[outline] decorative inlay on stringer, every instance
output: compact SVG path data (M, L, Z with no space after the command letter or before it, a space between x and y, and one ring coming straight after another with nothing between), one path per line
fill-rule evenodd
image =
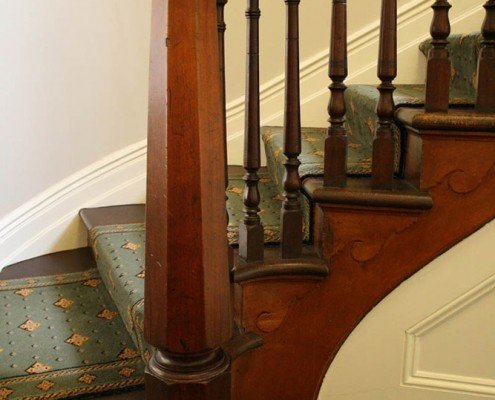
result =
M439 185L443 182L446 181L451 191L457 194L468 194L475 191L483 182L486 177L495 167L495 162L489 169L487 174L482 176L477 176L467 171L460 169L454 170L449 173L437 184L431 187L430 190Z
M377 223L364 225L361 223L363 216L362 212L356 212L347 214L347 223L344 227L336 217L333 224L325 226L325 229L333 229L325 234L340 238L331 248L331 252L324 258L330 259L330 262L337 257L346 256L363 267L368 263L380 255L386 245L396 236L400 235L415 224L419 218L418 214L388 213L388 218L384 220L385 212L381 212L371 213L367 215L367 219L375 219Z
M454 392L481 395L495 395L495 378L493 374L493 360L495 356L495 337L492 332L482 330L479 323L475 324L471 321L483 322L483 318L488 318L486 311L495 308L495 274L472 289L448 304L407 331L404 361L403 385L438 390L446 390ZM458 326L471 327L476 336L475 340L459 332ZM434 356L429 350L435 348ZM429 363L428 357L436 359ZM436 354L437 350L441 354L441 358ZM449 357L453 357L457 360L453 362ZM473 366L473 359L477 364ZM456 341L456 332L458 337Z

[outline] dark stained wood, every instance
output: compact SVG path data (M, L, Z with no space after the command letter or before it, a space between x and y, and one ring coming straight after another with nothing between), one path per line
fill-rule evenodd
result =
M414 212L431 209L433 205L432 199L428 192L418 190L407 182L403 180L394 180L392 190L386 191L376 191L372 189L371 179L365 177L361 178L357 177L353 177L348 180L348 184L346 188L333 188L325 187L321 179L317 178L312 178L305 180L304 185L305 192L316 202L320 204L332 205L336 207L340 207L344 205L350 206L369 207L375 209L402 209Z
M302 255L303 223L302 211L300 199L301 180L299 174L300 162L298 158L301 152L301 123L299 57L299 6L300 0L285 0L286 6L286 61L285 96L284 131L284 153L286 157L285 166L286 171L284 182L285 198L283 202L281 213L281 254L283 258L296 258Z
M258 186L259 179L258 172L261 164L260 145L260 77L259 52L259 23L260 15L259 0L247 0L248 7L246 11L247 25L247 55L245 119L244 167L246 172L244 178L245 182L244 203L244 219L239 228L239 256L249 262L255 262L263 260L264 232L259 214L260 194Z
M483 38L479 61L478 74L478 88L476 108L482 112L491 113L495 112L495 30L495 0L488 0L484 6L486 10L486 16L481 30Z
M451 64L449 52L447 47L449 43L448 38L450 34L450 30L449 11L451 6L448 0L436 0L432 7L434 14L431 26L432 46L429 52L427 65L426 94L425 107L427 112L446 112L449 107L449 99L451 76Z
M378 65L378 76L381 82L378 88L380 95L377 107L378 122L378 126L373 144L372 175L372 185L374 189L387 190L391 189L393 184L394 166L394 140L392 126L395 108L393 96L395 88L393 81L397 75L397 0L382 0L382 8L380 34L380 45Z
M231 340L233 323L231 307L227 248L225 202L225 164L223 146L222 110L216 2L205 0L184 0L178 1L152 0L152 15L148 149L147 211L146 222L145 339L158 349L153 355L146 369L146 399L219 400L230 399L230 363L221 346Z
M433 200L433 208L428 211L411 212L402 208L384 210L367 206L323 204L316 208L315 229L321 237L315 238L330 266L330 277L317 282L272 279L250 282L242 286L240 297L242 301L242 326L263 337L264 347L239 357L233 364L234 400L285 399L316 400L323 379L332 361L346 339L368 312L401 283L448 249L474 232L495 217L495 203L486 200L495 197L495 135L465 131L421 130L418 135L422 142L422 164L419 190L428 190Z
M228 2L228 0L217 0L217 25L218 35L219 57L221 88L222 116L222 125L224 140L225 167L227 172L228 161L227 163L227 129L226 106L226 84L225 61L225 34L227 27L225 20L224 12L225 6ZM226 187L228 184L228 179L226 179Z
M120 393L109 394L105 395L105 394L95 396L87 397L86 396L87 399L102 400L145 400L145 393L144 389L137 389L139 390L132 391L128 391Z
M228 175L228 163L227 126L226 94L226 82L225 59L225 34L227 27L225 20L225 7L229 0L217 0L217 25L218 35L219 57L220 70L221 90L222 113L222 117L223 139L224 137L223 147L225 162L225 189L227 189L229 184ZM229 266L233 265L233 248L228 244L228 252ZM226 209L227 225L229 221L228 211ZM226 193L225 199L227 202L228 198Z
M346 112L345 94L346 86L344 82L348 74L347 45L347 7L346 0L333 0L333 6L331 28L330 62L329 73L332 83L330 86L331 93L331 97L328 109L330 126L328 130L328 136L325 142L325 157L324 180L325 186L338 187L345 187L347 176L347 132L344 124Z
M82 209L79 213L81 219L88 230L89 230L97 226L118 225L120 224L145 223L145 204L135 204L133 205L124 205Z
M254 350L262 346L263 340L260 336L250 332L244 333L238 332L234 336L231 341L222 346L225 352L228 356L230 360L234 360L249 351Z
M247 263L240 258L236 259L236 263L232 273L234 282L239 283L254 280L288 276L293 277L305 277L319 279L326 277L329 273L327 263L315 254L313 246L303 246L303 251L301 257L294 259L281 259L278 249L275 247L270 247L265 250L265 261L257 263Z
M92 254L91 249L86 247L78 249L49 254L20 262L4 268L0 274L0 280L16 279L63 274L83 271L96 268L96 264Z
M400 108L397 113L397 119L403 123L413 128L430 131L441 130L450 130L450 135L456 135L456 132L462 132L461 136L473 135L478 136L483 135L488 136L492 136L495 129L495 115L482 113L472 108L460 109L450 109L448 113L425 113L423 109ZM423 133L424 136L430 133Z

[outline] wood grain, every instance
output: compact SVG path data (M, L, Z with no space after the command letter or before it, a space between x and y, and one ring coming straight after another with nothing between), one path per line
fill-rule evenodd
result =
M285 164L285 175L283 184L285 192L285 198L283 202L281 213L281 254L283 258L296 258L301 256L302 252L303 230L303 219L300 198L301 181L299 173L300 162L298 158L301 152L302 145L301 132L300 78L299 65L300 60L299 51L299 8L300 0L285 0L286 8L286 46L285 63L286 67L285 88L284 127L284 139L283 150L286 157Z
M427 112L446 112L449 107L449 99L451 75L451 62L448 47L449 42L448 38L451 29L449 18L449 11L451 6L448 0L436 0L432 7L434 12L433 18L430 31L432 38L432 47L429 51L427 65L426 91L425 108Z
M390 190L393 184L394 168L394 138L392 128L395 108L393 95L395 88L393 81L397 75L397 0L382 0L382 9L380 31L380 40L378 66L378 76L381 82L378 88L380 93L377 108L378 126L373 143L372 164L372 185L374 189L385 190Z
M332 5L331 38L329 75L332 81L330 86L331 96L328 108L330 126L328 130L328 136L325 141L325 151L324 182L325 186L338 187L345 187L347 179L347 131L345 125L346 106L345 97L345 92L347 88L344 82L348 74L347 43L347 4L346 0L333 0Z
M225 201L225 161L222 149L224 140L222 118L221 85L217 25L218 19L216 2L204 0L184 0L177 2L154 0L152 7L152 39L150 79L146 237L145 320L145 339L158 349L148 364L146 372L146 394L148 399L230 399L230 382L229 361L221 347L232 338L232 321L227 249Z
M420 130L419 135L422 164L420 170L418 189L429 192L433 200L433 207L429 210L411 210L389 207L375 207L368 205L320 203L315 216L315 242L331 266L328 279L317 282L283 282L277 280L254 282L242 288L242 324L262 336L265 342L263 347L238 359L233 365L234 399L243 400L266 399L313 400L317 398L320 386L330 364L348 336L370 310L403 281L441 254L495 217L495 203L486 200L495 197L495 135L484 132L438 131Z
M249 262L263 261L264 232L259 214L260 210L259 206L261 199L258 184L260 179L258 173L261 164L260 135L260 76L259 53L259 21L261 14L259 6L259 0L247 0L248 6L246 11L247 25L247 58L246 89L245 134L244 150L245 186L243 199L244 203L244 218L239 227L239 256Z

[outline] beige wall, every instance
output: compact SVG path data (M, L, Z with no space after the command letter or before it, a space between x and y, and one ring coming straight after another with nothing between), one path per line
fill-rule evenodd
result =
M0 199L0 266L41 254L84 245L85 237L78 223L77 212L80 208L144 201L150 14L150 0L0 0L0 134L3 142L0 148L0 186L3 190ZM327 126L328 79L327 75L330 13L331 0L302 0L301 5L301 89L303 125ZM280 124L282 119L284 84L285 13L283 0L262 0L261 38L262 124ZM245 59L245 15L246 1L230 0L227 6L227 58L229 163L242 163ZM376 72L380 0L349 0L349 83L372 83L377 81ZM399 0L399 82L420 83L424 77L424 61L417 48L420 41L428 36L432 0ZM452 18L453 32L469 32L479 28L483 15L481 7L485 0L453 0Z
M63 179L112 153L144 138L146 133L150 2L143 0L0 0L0 96L0 134L3 142L0 148L0 186L4 189L0 198L0 219L35 196Z
M260 1L262 15L260 22L261 81L266 82L284 72L285 28L285 4L283 0ZM245 47L245 21L244 11L246 7L246 1L229 0L226 10L226 16L228 25L227 40L227 51L228 63L227 67L228 77L228 100L234 100L244 94L244 81L245 61L244 57ZM300 7L301 60L305 60L328 48L330 40L331 0L302 0ZM348 30L350 36L379 18L381 0L360 0L348 2ZM406 4L409 0L398 0L399 7Z
M348 339L336 357L327 374L318 400L463 400L489 398L495 397L495 313L495 250L493 244L495 233L495 222L491 222L474 234L439 257L414 276L405 282L377 306L361 323Z

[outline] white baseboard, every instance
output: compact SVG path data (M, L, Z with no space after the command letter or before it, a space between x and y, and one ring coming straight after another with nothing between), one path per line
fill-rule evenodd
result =
M37 196L0 220L0 270L7 265L40 255L84 246L86 237L77 215L80 208L143 202L145 193L145 171L146 141L141 141L107 157L70 176ZM413 0L399 9L399 66L400 74L397 82L420 83L424 78L424 61L417 48L420 42L429 36L428 32L431 16L431 0ZM328 65L328 49L301 62L301 91L303 126L327 126L326 106L329 98L327 69ZM376 83L376 63L379 32L379 21L375 21L349 37L349 55L350 73L348 83ZM261 86L262 125L281 124L283 115L284 76L280 75ZM227 114L228 120L229 164L242 164L244 113L244 97L229 102ZM454 32L467 32L478 30L483 15L482 0L457 0L451 14L452 27Z
M144 202L145 184L146 142L141 141L112 154L59 182L9 214L0 221L0 270L5 266L40 255L86 246L86 235L77 215L81 208Z

